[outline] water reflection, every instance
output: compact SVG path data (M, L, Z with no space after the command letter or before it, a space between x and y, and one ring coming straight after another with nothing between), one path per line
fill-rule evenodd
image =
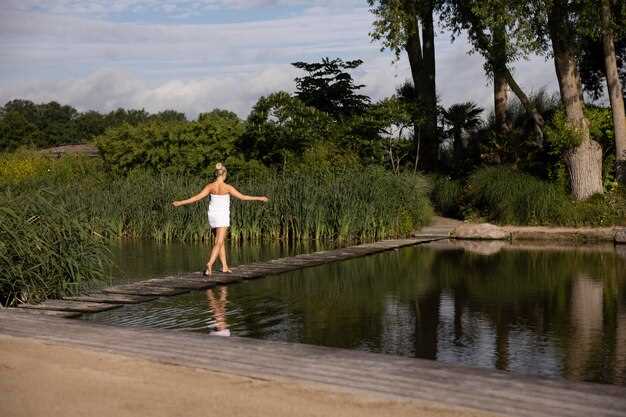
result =
M230 332L226 320L226 311L228 288L223 286L216 290L210 289L206 290L209 308L213 316L215 323L215 325L209 335L220 336L230 336ZM219 294L216 298L216 291Z
M211 295L200 292L97 314L90 319L116 324L167 327L207 332L207 328L227 329L235 335L380 352L541 375L560 375L570 379L626 384L626 260L611 246L562 247L539 245L523 245L441 242L308 269L228 287L228 293L216 289Z

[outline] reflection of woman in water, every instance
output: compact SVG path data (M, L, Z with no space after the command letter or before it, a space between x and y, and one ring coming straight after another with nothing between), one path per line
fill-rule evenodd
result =
M250 196L239 193L233 186L226 183L227 169L221 163L217 163L215 169L215 181L206 185L201 192L194 196L182 201L174 201L172 204L176 207L195 203L207 197L210 197L208 213L209 224L215 233L214 245L209 258L204 275L212 275L212 267L218 256L219 256L223 272L231 272L227 265L226 252L224 246L224 242L227 230L230 225L230 195L244 201L256 201L267 202L268 198L264 196Z
M216 324L216 331L211 332L210 335L223 336L230 336L230 331L227 325L225 315L225 311L227 300L227 287L221 286L219 290L219 299L217 299L213 290L214 289L207 289L207 297L209 306L213 314Z

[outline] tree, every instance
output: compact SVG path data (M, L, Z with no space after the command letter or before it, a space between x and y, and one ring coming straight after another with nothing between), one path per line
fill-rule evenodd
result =
M585 199L596 193L603 193L602 172L602 150L600 145L590 137L588 122L585 118L581 84L577 66L578 49L580 38L577 26L581 19L580 0L538 0L530 2L526 0L484 0L474 9L487 26L499 25L507 29L509 43L513 41L515 50L524 53L531 51L538 53L549 53L553 56L561 97L567 120L568 129L576 133L577 139L564 154L564 159L568 169L572 194L575 199L580 200Z
M343 119L358 114L362 114L366 109L370 101L369 97L355 93L365 85L356 85L348 71L356 69L363 64L363 60L344 61L338 58L332 60L324 57L321 62L312 63L300 62L291 63L293 66L306 72L307 75L295 79L297 89L294 95L306 105L313 107L332 116L336 119Z
M426 118L420 130L422 134L421 146L419 148L419 168L430 171L437 167L439 140L437 133L437 118L438 114L436 90L436 77L434 35L433 14L440 3L433 0L368 0L370 11L376 16L370 36L373 40L382 41L382 48L391 50L397 58L405 51L408 57L413 81L416 92L416 106L425 109Z
M590 137L589 123L584 114L584 103L582 97L582 90L576 60L576 33L574 27L576 18L573 7L568 0L554 0L547 11L547 23L550 37L561 98L569 124L579 134L580 142L565 152L565 159L568 169L572 194L576 200L583 200L594 194L603 192L602 171L602 150L600 145Z
M460 162L464 157L464 150L469 145L463 142L463 136L476 129L482 124L482 120L480 116L484 109L471 102L466 102L452 105L448 109L443 111L443 116L446 123L450 127L448 133L452 139L453 145L453 154L456 162Z
M494 109L497 134L507 134L511 129L510 121L507 117L508 98L507 93L507 86L511 89L533 120L536 135L541 143L543 136L544 119L512 75L509 64L528 52L533 45L517 42L509 37L506 30L507 15L506 8L506 3L497 3L498 7L490 7L489 3L473 0L447 0L442 7L441 16L447 27L451 29L455 36L463 31L467 32L468 38L475 51L479 52L485 59L485 72L494 79Z
M151 114L149 118L152 120L169 121L178 121L182 122L187 121L185 114L181 112L173 110L165 110L152 115Z
M392 96L370 106L361 123L367 126L372 133L377 137L378 141L384 143L384 149L385 159L394 173L399 174L404 160L411 157L411 150L410 148L414 125L413 122L415 120L412 107L415 103L402 100L396 96Z
M601 23L602 41L604 57L605 73L612 112L616 147L616 176L619 181L626 184L626 116L624 106L624 97L620 81L616 57L614 39L614 26L616 26L616 22L613 18L613 13L610 0L601 0Z
M134 126L126 123L108 130L95 140L106 164L114 171L125 173L137 168L181 174L193 174L212 175L215 162L225 160L235 153L234 143L243 133L243 123L239 120L235 121L228 118L213 117L209 119L194 122L168 121L153 120Z
M296 97L291 97L287 92L278 92L266 97L261 97L254 106L246 122L244 134L236 141L236 146L246 159L256 159L267 165L283 164L290 157L303 154L304 151L316 143L328 141L333 142L337 137L338 124L330 115L315 108L306 105Z

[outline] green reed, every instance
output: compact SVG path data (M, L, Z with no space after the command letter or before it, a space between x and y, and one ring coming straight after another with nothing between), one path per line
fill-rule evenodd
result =
M70 212L45 192L37 191L16 195L6 191L1 193L0 214L0 305L12 305L18 302L35 302L50 297L59 297L70 294L76 294L89 283L105 280L105 272L109 258L104 241L90 231L84 213Z
M164 243L174 241L197 242L208 241L212 238L207 219L207 202L176 208L170 204L173 200L186 198L199 192L210 179L135 171L126 176L112 176L105 172L100 161L70 157L52 160L29 154L24 157L0 157L0 165L8 175L0 177L0 304L11 304L76 293L83 286L102 279L108 257L104 248L107 240L148 239ZM261 177L233 178L231 182L245 194L269 195L270 203L232 201L230 239L240 242L282 240L295 242L318 241L361 241L404 236L429 221L432 211L427 195L430 186L422 176L409 174L397 176L379 168L353 169L323 169L301 166ZM21 175L20 166L28 166L30 175Z

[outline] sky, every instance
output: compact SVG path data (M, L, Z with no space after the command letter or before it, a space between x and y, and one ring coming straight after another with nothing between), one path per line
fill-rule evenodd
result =
M376 100L393 94L396 88L411 76L405 55L395 64L391 53L380 51L380 46L369 38L373 17L364 0L0 0L0 105L14 98L23 98L38 102L56 101L74 106L82 111L91 110L106 112L120 107L144 109L152 113L171 108L185 113L191 118L214 108L228 109L245 118L259 97L280 90L294 92L294 77L304 75L289 64L298 61L316 61L322 58L362 59L365 63L352 74L357 82L367 86L361 91ZM483 73L483 58L477 54L470 54L470 47L462 36L452 44L450 34L439 27L435 40L438 94L444 107L458 102L475 101L489 112L492 108L492 86ZM518 82L528 92L544 88L555 92L557 88L553 62L543 57L531 57L512 66Z

